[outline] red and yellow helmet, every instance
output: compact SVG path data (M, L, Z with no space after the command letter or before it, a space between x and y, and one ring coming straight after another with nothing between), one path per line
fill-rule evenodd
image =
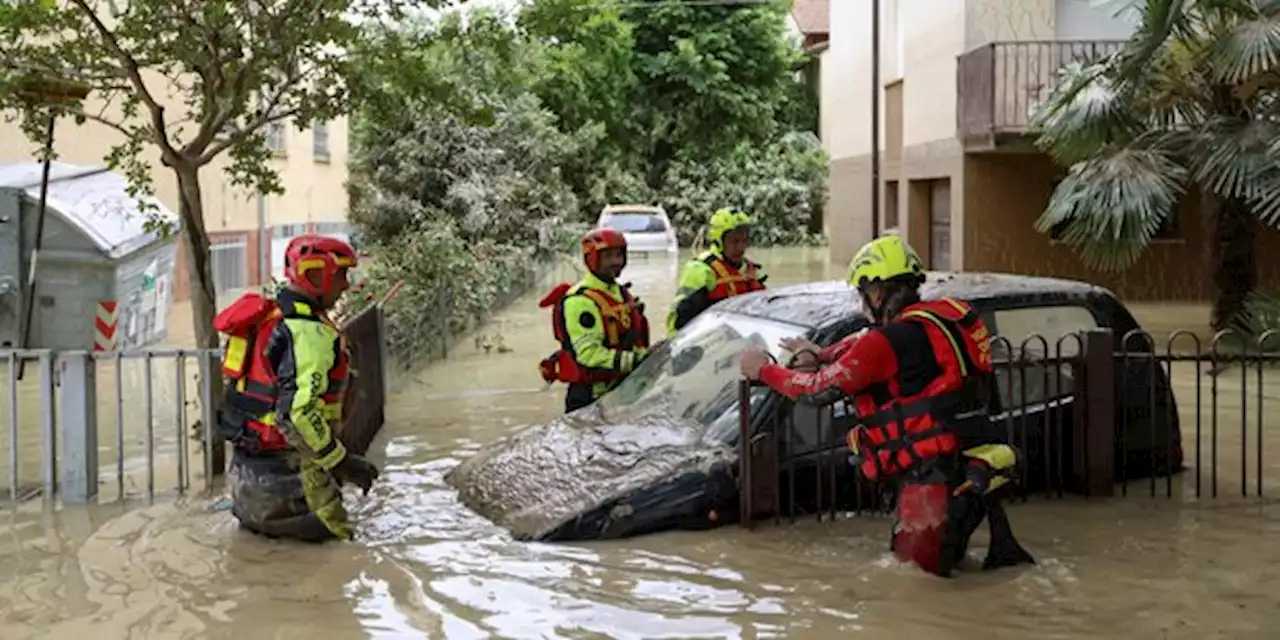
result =
M357 267L357 255L353 247L347 242L337 238L315 234L304 234L291 239L285 251L285 278L293 286L303 292L318 298L329 292L334 285L335 276L339 270ZM308 278L308 274L318 269L321 274L321 282L318 286Z
M624 253L624 265L625 263L625 252L627 248L627 243L623 233L608 227L593 230L584 235L581 241L584 262L590 271L595 272L599 266L599 253L608 249L622 249Z

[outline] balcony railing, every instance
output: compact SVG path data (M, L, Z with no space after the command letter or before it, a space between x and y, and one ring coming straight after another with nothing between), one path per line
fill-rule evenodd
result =
M1118 51L1124 42L1116 40L1093 41L1044 41L998 42L981 46L959 56L957 71L957 133L963 142L985 140L991 142L999 135L1021 135L1027 133L1029 120L1034 107L1047 98L1061 68L1072 61L1096 60Z

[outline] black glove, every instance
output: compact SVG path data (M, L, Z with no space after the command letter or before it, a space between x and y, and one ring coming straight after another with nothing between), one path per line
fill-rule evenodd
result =
M348 453L331 471L341 485L349 482L361 488L363 495L367 495L375 479L379 478L379 470L375 465L359 455Z

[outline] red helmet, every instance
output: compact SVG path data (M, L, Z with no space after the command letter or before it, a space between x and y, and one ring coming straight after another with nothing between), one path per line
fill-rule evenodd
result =
M335 276L340 269L354 268L357 264L357 254L350 244L338 238L309 233L294 237L289 243L285 251L285 277L290 284L302 291L317 298L321 297L332 288ZM317 269L321 270L321 283L318 287L307 277L308 273Z
M626 238L622 233L614 229L605 227L592 230L585 234L581 241L584 262L590 271L595 272L599 266L599 255L602 250L618 248L624 250L624 259L627 246Z

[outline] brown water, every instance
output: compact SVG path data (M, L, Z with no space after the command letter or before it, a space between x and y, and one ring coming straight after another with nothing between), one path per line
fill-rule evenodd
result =
M386 475L369 497L348 496L362 536L358 543L309 546L265 541L238 531L230 515L202 496L173 503L72 508L44 514L33 504L6 515L0 540L0 638L553 638L832 638L1270 638L1280 629L1280 543L1280 507L1264 499L1240 498L1239 374L1220 377L1219 499L1196 502L1184 494L1195 471L1175 480L1176 498L1146 498L1147 481L1133 484L1130 498L1087 502L1034 499L1010 510L1019 535L1040 565L940 581L898 564L885 553L889 522L870 518L835 522L663 534L617 542L555 545L518 543L460 506L441 476L481 444L558 413L561 390L542 390L534 363L552 347L547 318L527 299L501 314L483 332L513 350L487 353L464 340L451 359L416 376L388 407L389 423L374 452ZM674 281L674 264L635 259L628 273L656 325L664 319ZM760 252L776 285L837 276L820 251ZM1193 438L1196 376L1189 368L1174 372L1185 432ZM1249 488L1255 476L1256 425L1249 423ZM1280 478L1280 455L1263 461L1269 479ZM1205 434L1204 489L1209 490L1208 438ZM1275 419L1268 415L1264 439L1270 441ZM1209 382L1202 389L1207 411Z

